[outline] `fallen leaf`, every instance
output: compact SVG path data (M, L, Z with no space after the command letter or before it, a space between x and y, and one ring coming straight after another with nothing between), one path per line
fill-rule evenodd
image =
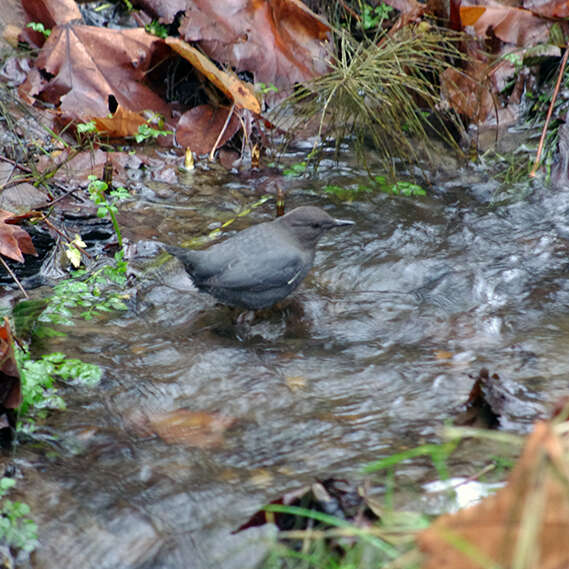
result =
M528 440L522 455L510 476L506 486L477 505L454 514L441 516L429 528L418 535L417 539L420 549L427 555L421 569L479 569L483 567L512 567L518 565L520 559L532 560L531 566L543 569L557 569L569 566L569 549L566 544L569 533L569 495L567 491L569 442L567 431L561 427L557 432L552 423L537 423Z
M209 153L213 148L219 135L224 128L229 111L228 109L215 109L209 105L200 105L193 108L182 115L179 120L176 129L176 142L183 147L187 148L199 155ZM236 134L240 127L240 122L234 112L230 120L217 144L216 148L222 146Z
M58 25L62 25L75 20L80 21L82 16L77 5L74 0L21 0L21 5L24 10L27 23L43 23L45 30L51 30ZM19 36L19 40L27 43L34 47L40 47L46 42L46 37L41 32L37 32L25 26L21 31Z
M27 102L32 103L37 99L56 106L62 118L87 122L95 117L102 117L108 115L108 97L113 95L121 107L135 112L149 110L162 114L166 119L170 119L170 106L157 94L142 83L148 71L162 50L169 51L162 40L139 29L118 30L73 24L55 27L43 47L28 78L19 88L19 93Z
M186 9L179 28L180 34L186 41L197 42L209 57L219 62L230 65L238 71L249 71L254 74L255 82L273 83L280 91L267 97L275 100L284 97L294 84L314 78L328 71L329 50L326 44L330 41L330 28L327 22L315 14L299 0L234 0L230 2L221 2L214 0L187 0Z
M230 73L219 69L208 57L192 46L178 38L172 38L170 37L165 40L166 44L192 64L195 68L203 74L239 107L248 109L257 114L261 113L261 107L257 98L251 85L240 80L234 73Z
M460 17L463 26L471 26L478 36L485 39L490 28L495 36L504 42L517 45L521 47L527 47L546 42L549 36L549 29L552 24L526 10L509 6L460 6Z
M12 212L0 209L0 254L12 259L24 263L23 253L38 256L30 236L25 230L18 226L9 223L9 220L16 215Z
M500 423L500 418L503 408L503 395L499 391L499 387L500 377L496 374L490 376L487 368L482 368L474 383L465 406L465 411L455 418L455 424L461 426L468 426L472 427L494 429L498 427Z
M236 422L234 418L214 413L209 413L201 411L193 411L186 409L178 409L170 412L160 413L147 417L148 427L168 444L181 444L188 447L211 448L219 446L223 443L225 431Z
M140 113L125 109L119 105L117 109L111 116L99 117L93 117L98 134L103 134L112 139L121 138L137 135L139 126L147 123L146 118Z
M559 19L565 19L569 17L569 3L565 0L524 0L523 5L524 8L539 16L546 18Z
M18 369L14 354L12 334L7 319L4 319L4 326L0 326L0 425L0 445L6 447L11 443L16 425L16 415L15 411L21 403L21 383Z

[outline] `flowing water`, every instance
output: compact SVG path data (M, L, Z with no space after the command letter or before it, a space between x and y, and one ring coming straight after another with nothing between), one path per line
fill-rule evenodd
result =
M49 340L43 351L59 351L103 366L104 378L98 389L66 389L67 411L52 414L43 429L59 441L18 447L14 461L24 476L25 497L40 525L41 545L29 563L36 568L252 568L272 530L268 526L234 535L230 533L265 503L304 484L331 476L362 480L361 467L379 458L428 441L438 441L442 423L456 416L482 366L499 375L503 399L502 429L526 433L537 418L547 415L551 404L568 392L569 283L567 273L569 191L535 187L525 191L501 186L484 171L457 168L452 175L431 176L427 198L409 198L361 192L348 204L322 193L324 184L352 185L366 182L365 176L344 164L324 163L317 179L284 179L288 208L311 203L323 207L334 216L354 220L357 225L328 233L320 243L313 272L285 306L257 315L239 316L196 291L176 268L155 279L151 275L137 280L129 310L101 321L77 322L65 340ZM125 233L135 240L153 238L172 243L207 233L263 194L265 180L197 171L177 184L145 187L142 200L127 204L120 212ZM270 219L274 206L268 202L230 224L227 233ZM483 464L487 451L479 445L456 460L458 470L469 474L469 462ZM426 462L408 467L408 476L422 482L435 475Z

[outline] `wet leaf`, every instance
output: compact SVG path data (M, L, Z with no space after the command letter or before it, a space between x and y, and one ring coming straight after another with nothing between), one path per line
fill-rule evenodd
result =
M534 15L530 11L509 6L460 6L460 13L461 22L464 27L471 26L479 37L486 38L489 30L498 38L504 42L524 47L547 42L551 23Z
M139 127L147 122L145 118L142 114L126 109L119 105L117 109L113 114L102 117L92 117L98 133L107 135L110 139L118 138L122 138L130 136L135 136L138 132Z
M77 5L74 0L21 0L21 5L25 12L26 18L28 23L41 23L46 30L50 30L56 26L75 20L79 21L81 18L81 14ZM41 32L35 31L28 27L24 27L20 33L19 40L28 43L34 47L41 47L47 38Z
M255 94L251 84L246 83L240 80L234 73L230 73L219 69L208 57L192 46L178 38L166 38L166 43L175 51L190 62L194 67L204 75L237 105L237 107L248 109L257 114L261 112L261 106Z
M523 7L535 14L545 18L560 19L564 19L569 17L569 3L565 0L524 0Z
M302 508L303 512L289 513L278 508L265 508L257 512L232 533L237 533L251 527L263 525L267 523L275 523L279 529L285 531L291 529L305 529L310 525L312 529L332 527L325 522L313 525L309 515L312 510L330 516L334 516L339 520L349 520L353 527L367 526L379 518L367 505L367 500L360 489L343 480L329 478L298 489L288 493L269 503L273 506L277 506Z
M24 262L23 254L30 254L38 256L30 236L24 229L16 225L10 224L10 220L15 214L9 211L4 210L0 210L0 254L17 261Z
M536 424L533 434L529 437L522 455L508 480L507 486L477 505L452 515L441 516L432 526L418 536L419 546L427 556L422 569L479 569L483 567L513 567L522 559L532 559L532 567L549 568L569 567L569 549L566 542L569 534L569 494L567 486L569 439L565 430L556 431L552 424L543 422Z
M261 0L254 2L247 0L239 0L228 3L211 0L197 2L188 0L179 30L182 37L188 42L200 42L200 46L208 56L217 61L231 65L238 71L249 71L254 74L254 82L273 83L280 91L269 96L283 98L284 92L298 82L308 80L328 71L328 53L326 44L329 40L330 25L309 9L299 0Z
M154 432L168 444L181 444L188 447L211 448L219 446L223 443L225 431L236 422L234 418L215 413L209 413L201 411L193 411L186 409L178 409L170 412L160 413L147 417L149 429Z
M213 148L217 140L225 125L229 111L228 109L215 109L209 105L200 105L183 114L179 120L176 130L176 142L185 148L189 148L198 155L209 153ZM234 113L217 144L216 148L220 147L233 137L239 129L241 124L235 113Z
M170 107L162 98L142 83L152 63L152 59L159 48L167 49L159 38L150 35L142 29L118 30L73 24L66 25L55 28L43 47L28 78L19 88L19 93L26 101L33 103L36 98L56 106L62 118L87 122L96 117L105 117L108 113L108 101L111 94L125 110L139 112L150 109L169 118Z
M14 354L12 334L7 319L4 319L4 326L0 326L0 446L8 447L12 440L14 430L16 426L16 416L15 411L20 405L22 400L20 376Z
M455 419L455 425L494 429L498 427L500 423L500 416L503 410L503 396L498 391L500 379L496 373L490 376L487 369L483 368L476 379L472 388L465 406L465 411Z

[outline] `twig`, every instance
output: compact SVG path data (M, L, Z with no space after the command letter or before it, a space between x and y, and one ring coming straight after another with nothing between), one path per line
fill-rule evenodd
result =
M235 104L234 102L228 114L225 122L210 152L209 156L209 160L212 161L214 160L214 154L218 144L219 143L229 124L231 118L233 114L235 108Z
M66 240L68 245L75 247L80 253L85 255L89 260L93 258L84 250L79 247L63 232L52 223L47 218L43 213L40 219L42 221L50 228L58 234L65 240Z
M4 260L2 256L0 256L0 261L6 270L10 275L13 279L23 294L24 294L25 298L29 298L29 296L14 273L7 264Z
M346 4L343 0L340 0L340 3L346 12L350 14L353 17L360 23L361 19L359 15L352 9L348 6Z
M529 175L531 177L535 177L537 171L540 165L541 157L549 123L553 112L555 102L559 92L562 79L569 55L569 44L565 47L565 52L561 64L556 84L543 128L538 147L534 165Z

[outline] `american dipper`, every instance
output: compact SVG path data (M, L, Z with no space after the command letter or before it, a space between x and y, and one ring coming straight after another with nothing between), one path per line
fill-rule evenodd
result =
M334 227L354 224L349 220L335 219L318 207L303 205L274 220L249 227L232 237L205 250L190 250L174 246L165 246L166 251L179 259L199 290L211 294L224 304L252 309L259 309L271 306L284 298L297 288L312 267L317 243L324 232Z

